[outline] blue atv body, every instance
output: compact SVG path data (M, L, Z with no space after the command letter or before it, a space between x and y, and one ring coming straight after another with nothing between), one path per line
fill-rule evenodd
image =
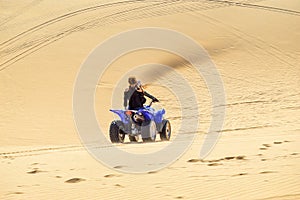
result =
M112 143L123 143L126 135L128 135L130 141L134 142L138 141L141 135L143 142L151 142L155 141L157 133L159 133L161 140L169 140L171 135L171 125L168 120L164 119L165 109L156 110L151 107L152 102L149 106L145 106L137 110L116 110L110 109L110 111L118 115L121 120L115 120L111 122L109 133L110 131L110 139Z

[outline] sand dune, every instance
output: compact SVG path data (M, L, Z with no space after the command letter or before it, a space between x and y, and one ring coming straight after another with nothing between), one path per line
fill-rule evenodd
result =
M234 199L289 200L300 199L299 150L300 110L300 72L299 61L300 3L296 0L276 0L210 1L206 0L192 1L117 1L99 0L62 2L56 1L27 0L21 2L2 0L0 4L1 15L0 20L0 136L0 165L2 181L0 183L0 199L219 199ZM142 143L129 143L113 145L126 152L141 154L157 151L164 148L171 143L178 134L197 134L194 142L184 155L160 171L155 170L142 174L121 173L131 166L121 165L107 167L92 157L82 144L74 123L72 107L73 87L81 65L93 49L102 42L114 35L127 30L145 27L158 27L175 30L192 38L206 49L217 68L223 80L226 96L226 116L221 138L209 156L204 159L199 159L199 153L211 122L211 114L212 104L211 95L202 77L197 76L195 69L180 57L164 51L146 49L129 53L119 58L112 63L100 79L95 92L95 112L102 132L107 133L110 121L115 117L108 110L112 105L112 94L116 100L114 106L122 108L121 91L127 86L121 80L123 76L137 66L150 63L160 63L168 66L177 73L183 76L195 93L199 111L199 130L187 130L183 133L178 132L182 119L189 116L181 116L180 103L171 90L158 84L159 79L168 79L174 86L178 82L172 75L172 71L158 74L149 69L138 74L153 79L147 86L147 90L161 100L160 106L165 107L173 128L173 137L170 142ZM100 145L94 148L110 149L112 145ZM183 109L194 110L191 104L186 104ZM163 166L169 163L159 163Z

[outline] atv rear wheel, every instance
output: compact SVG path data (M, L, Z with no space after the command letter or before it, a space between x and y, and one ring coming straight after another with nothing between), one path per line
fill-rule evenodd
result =
M109 133L111 142L114 143L122 143L124 142L125 134L122 130L121 128L123 125L122 121L116 120L115 121L111 121L113 122L111 123Z
M163 125L162 132L160 133L160 137L162 141L166 141L170 140L171 132L171 125L169 121L170 120L164 120L162 121Z
M156 138L157 131L155 122L153 121L151 121L147 123L143 123L141 129L142 138L144 142L154 142Z

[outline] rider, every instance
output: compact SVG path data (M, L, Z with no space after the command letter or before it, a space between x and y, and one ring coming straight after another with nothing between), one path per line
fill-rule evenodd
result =
M148 98L152 99L153 102L158 102L158 99L146 92L143 88L139 80L138 82L134 76L128 78L129 87L124 91L124 104L125 110L127 107L128 101L129 99L129 105L128 109L133 110L137 110L143 107L143 105L146 101L146 99L144 96L148 97Z

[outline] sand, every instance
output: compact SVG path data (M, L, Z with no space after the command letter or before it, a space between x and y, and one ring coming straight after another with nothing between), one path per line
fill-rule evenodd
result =
M288 200L300 199L299 149L300 113L300 69L299 65L300 57L300 3L296 0L280 0L208 1L83 1L13 1L1 0L0 5L1 14L0 23L0 133L1 137L0 144L0 199L188 199L241 199ZM148 63L160 63L173 67L176 72L182 74L195 92L199 111L199 129L185 131L196 135L193 143L183 155L165 168L140 174L123 173L124 166L117 166L113 169L107 167L95 159L87 151L82 143L75 127L72 107L73 87L81 65L95 47L110 37L123 31L145 27L160 27L178 31L192 38L206 49L219 72L223 81L226 97L226 115L221 137L212 152L202 160L199 159L199 153L211 122L211 97L203 79L195 75L193 68L181 62L179 58L171 54L157 50L143 50L131 53L120 58L111 64L98 83L95 95L95 110L100 127L107 138L109 123L115 118L108 110L111 106L111 98L114 90L123 89L118 83L121 77L136 66ZM146 144L140 143L127 143L115 146L128 152L141 154L159 150L169 145L178 134L179 125L182 119L179 102L171 91L158 85L154 81L147 86L147 90L159 98L174 129L171 141ZM151 75L157 79L170 78L167 74ZM186 104L185 109L194 109Z

